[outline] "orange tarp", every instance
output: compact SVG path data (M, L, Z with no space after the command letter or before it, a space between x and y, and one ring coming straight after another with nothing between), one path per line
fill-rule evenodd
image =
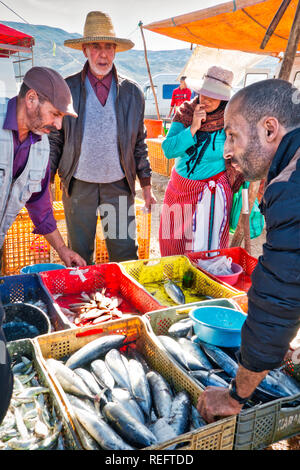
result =
M297 7L298 0L292 0L265 48L260 50L260 45L273 18L281 4L283 0L236 0L205 9L145 25L144 28L160 34L191 43L219 49L237 50L246 52L276 55L286 50L287 43ZM300 42L298 48L300 51Z

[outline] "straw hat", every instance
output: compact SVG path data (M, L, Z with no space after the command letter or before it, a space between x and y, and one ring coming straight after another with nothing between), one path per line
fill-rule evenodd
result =
M93 11L88 13L85 23L83 37L78 39L74 39L66 40L64 43L65 46L75 49L82 50L82 45L84 44L98 42L108 42L116 44L116 52L120 52L128 50L134 47L134 43L127 39L118 38L115 33L113 25L111 19L107 14L100 11Z
M204 76L202 81L187 78L186 81L187 86L195 92L200 95L204 95L212 98L220 100L229 101L231 97L232 86L234 75L232 71L223 68L218 66L211 66L208 70Z

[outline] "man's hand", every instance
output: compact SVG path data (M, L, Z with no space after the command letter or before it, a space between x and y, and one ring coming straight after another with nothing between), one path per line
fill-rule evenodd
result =
M214 387L210 386L205 389L201 394L198 400L197 409L199 413L207 423L211 423L218 419L238 414L241 410L243 406L237 402L237 401L230 397L229 393L227 388L219 387Z
M57 251L59 256L62 261L64 262L67 267L77 267L86 266L86 261L78 254L65 245L58 250Z
M151 212L151 206L157 203L157 201L152 191L152 189L150 185L142 188L143 200L144 198L145 204L145 209L147 212Z
M202 122L202 121L206 121L206 113L204 109L204 105L200 104L197 104L194 111L193 120L191 126L191 132L193 137L197 131L201 128Z

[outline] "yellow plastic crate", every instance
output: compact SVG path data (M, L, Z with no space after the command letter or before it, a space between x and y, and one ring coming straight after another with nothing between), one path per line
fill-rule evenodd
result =
M168 357L155 338L148 322L140 317L133 316L126 319L107 322L101 325L101 334L98 327L75 329L71 329L67 331L54 333L38 337L33 340L36 352L51 378L72 425L74 426L78 433L78 437L80 441L80 427L64 391L47 366L46 359L50 358L59 359L71 354L91 341L101 336L112 334L125 334L127 342L135 342L137 350L143 355L151 368L161 374L174 388L178 392L184 390L190 395L193 404L196 405L202 389ZM192 432L186 433L174 439L159 445L147 447L147 450L161 450L166 449L171 445L183 443L179 450L232 450L233 446L236 418L233 416L208 425Z
M28 213L27 209L23 208L18 215L15 221L8 231L5 238L3 247L2 268L2 275L12 275L19 274L21 269L25 266L41 263L50 263L50 247L45 238L41 235L37 235L33 234L34 227ZM54 202L53 207L55 219L60 222L64 217L64 212L62 202Z
M171 175L171 171L175 163L175 159L168 159L166 158L162 149L162 140L157 138L151 139L146 139L146 143L148 147L148 154L150 162L151 167L153 171L165 176L169 177Z
M54 184L51 185L52 194L54 202L55 201L61 201L62 199L62 187L60 178L58 175L58 173L55 174Z
M128 261L120 263L121 268L125 270L127 274L133 278L147 290L155 298L159 305L166 307L176 305L164 291L163 282L168 279L175 281L181 281L185 272L191 269L194 273L194 277L193 292L199 293L199 295L208 296L216 299L221 298L230 298L238 296L242 293L227 285L221 284L211 278L201 271L194 267L188 258L182 254L175 256L171 256L146 260ZM195 295L189 294L189 290L185 290L186 304L196 302ZM151 285L157 283L158 287Z

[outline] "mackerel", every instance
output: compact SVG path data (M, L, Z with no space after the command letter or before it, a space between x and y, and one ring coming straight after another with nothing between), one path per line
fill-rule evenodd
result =
M107 367L103 359L97 359L90 364L90 367L93 374L96 379L102 387L110 389L113 389L114 385L115 385L115 381L113 377Z
M143 424L137 420L133 418L121 404L111 402L104 406L103 410L103 414L106 419L116 432L128 442L132 445L138 448L141 448L153 445L157 443L157 440L153 433Z
M78 408L74 406L74 412L78 420L81 424L95 440L104 450L134 450L134 448L124 441L104 420L99 417Z
M101 388L98 383L90 372L85 369L81 368L75 368L74 371L85 383L88 388L89 388L90 392L94 395L100 394L102 389Z
M191 375L201 383L204 387L211 386L215 386L228 388L228 383L220 377L216 375L213 371L209 371L200 370L196 371L190 372Z
M116 383L119 387L124 388L131 391L130 381L128 372L120 353L117 349L111 349L105 356L105 363L107 367L114 379Z
M186 391L181 391L175 395L172 405L170 415L169 423L174 430L177 436L184 433L188 431L189 427L189 419L191 403L189 396Z
M111 401L116 402L114 403L119 403L124 406L125 409L137 420L144 424L145 424L145 418L143 412L140 407L138 403L132 398L130 392L127 390L119 388L114 388L111 392Z
M47 364L54 374L64 391L81 397L85 397L89 398L93 400L94 398L90 391L83 380L71 369L60 362L51 358L47 360Z
M185 297L182 291L173 281L169 280L165 282L164 287L165 291L170 298L177 304L182 305L180 304L185 304Z
M198 360L202 367L199 367L199 369L203 368L207 370L209 370L213 369L213 366L204 352L203 352L198 344L186 338L179 338L178 342L185 352L189 352L192 355Z
M173 358L183 367L187 369L189 369L187 361L183 352L177 341L172 338L168 336L160 335L157 336L157 337L164 347Z
M114 348L120 348L123 344L126 338L126 335L106 335L108 336L103 336L86 344L73 354L70 356L65 365L71 369L82 367L96 359L100 357L105 355L108 351Z
M133 397L137 400L139 405L144 412L146 416L150 416L151 406L152 405L151 394L149 384L145 373L143 367L141 363L134 359L130 359L128 362L128 369L131 386Z
M164 417L169 418L171 410L172 403L173 397L169 385L165 380L158 372L154 371L150 371L146 376L149 382L153 404L154 409L156 414L159 418Z
M152 431L156 438L159 444L160 444L173 439L177 437L177 435L173 428L168 422L169 421L165 418L160 418L150 426L150 430ZM172 450L176 448L176 444L171 446L164 450Z
M183 319L171 325L171 326L168 330L168 335L174 338L180 338L185 337L191 332L193 332L194 321L188 317L188 318Z

